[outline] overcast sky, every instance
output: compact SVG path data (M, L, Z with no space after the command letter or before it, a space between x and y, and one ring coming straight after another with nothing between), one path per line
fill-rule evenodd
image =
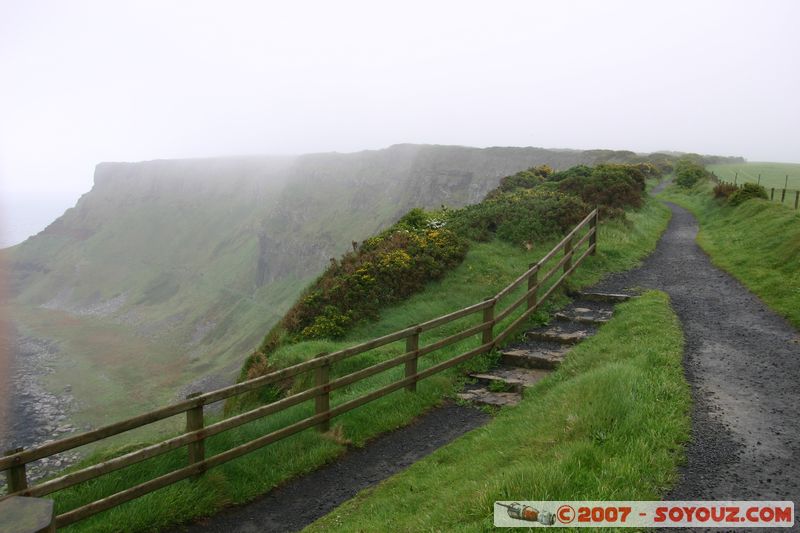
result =
M579 2L575 1L468 1L336 2L68 1L0 0L0 198L7 225L4 243L15 242L42 227L91 188L94 164L103 161L263 153L281 154L378 148L401 142L453 144L632 149L637 151L674 150L744 156L752 160L800 162L800 31L800 1Z

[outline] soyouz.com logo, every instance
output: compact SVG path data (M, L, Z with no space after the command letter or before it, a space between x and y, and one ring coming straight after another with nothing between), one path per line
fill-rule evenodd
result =
M789 501L497 501L494 506L494 526L499 527L654 527L662 528L679 527L735 528L740 527L793 527L795 520L793 502Z

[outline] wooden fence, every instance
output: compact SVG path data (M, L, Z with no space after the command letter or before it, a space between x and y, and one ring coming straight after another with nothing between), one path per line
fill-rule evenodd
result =
M800 190L784 188L777 188L773 187L769 188L764 187L767 191L770 201L777 201L783 205L791 206L793 202L794 209L800 208ZM712 178L715 182L728 184L741 188L745 182L739 183L737 178L731 181L721 179L713 172L711 172ZM760 185L760 174L756 183L756 184ZM787 184L788 182L788 175L787 177ZM788 203L786 202L788 198Z
M0 471L6 471L9 493L0 500L13 496L41 497L90 480L182 447L188 447L188 464L181 468L56 516L57 527L65 526L182 480L199 476L205 471L311 427L326 432L333 418L400 389L415 391L417 382L481 354L487 353L508 338L574 271L588 255L595 255L599 212L595 209L550 251L494 297L429 321L332 353L323 355L253 379L210 392L193 394L183 401L81 434L68 437L34 448L9 450L0 460ZM186 431L179 435L85 468L30 486L27 481L26 465L31 462L98 441L184 413L186 418ZM309 372L314 372L314 384L311 388L206 426L204 422L204 406ZM205 454L205 439L310 400L314 400L315 414L210 457ZM404 354L333 379L330 378L331 364L402 339L407 343ZM329 404L331 392L403 364L406 371L401 379L333 407ZM480 323L425 346L420 346L420 334L476 313L483 315ZM420 358L447 346L479 334L479 346L421 370L417 366ZM527 308L502 331L496 332L494 327L523 305ZM524 286L524 292L500 311L497 303ZM546 263L564 251L559 261L545 273L540 273ZM544 291L545 284L560 270L562 274Z

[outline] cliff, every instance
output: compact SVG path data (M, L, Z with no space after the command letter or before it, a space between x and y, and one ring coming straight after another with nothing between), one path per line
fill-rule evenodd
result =
M386 149L347 154L332 153L287 157L248 157L153 161L138 163L102 163L96 167L93 189L42 232L8 251L12 317L23 332L58 345L60 366L49 380L54 389L68 383L90 422L99 421L119 411L160 403L177 389L207 388L233 378L248 354L331 257L391 224L412 207L460 206L478 201L505 176L535 165L547 164L557 169L606 161L628 161L637 156L631 152L548 150L537 148L477 148L422 145L397 145ZM137 393L118 398L120 389Z

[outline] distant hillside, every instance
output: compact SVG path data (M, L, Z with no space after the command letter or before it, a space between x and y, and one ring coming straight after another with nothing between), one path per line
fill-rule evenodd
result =
M547 164L559 170L577 164L639 160L633 152L549 150L537 148L476 148L421 145L397 145L386 149L348 154L329 153L290 157L250 157L153 161L138 163L102 163L96 168L94 188L40 234L7 251L11 314L20 338L38 339L58 347L54 373L44 378L49 389L59 391L70 385L84 422L95 423L166 400L182 387L184 392L233 379L242 362L313 277L351 245L388 226L412 207L460 206L478 201L505 176L535 165Z

